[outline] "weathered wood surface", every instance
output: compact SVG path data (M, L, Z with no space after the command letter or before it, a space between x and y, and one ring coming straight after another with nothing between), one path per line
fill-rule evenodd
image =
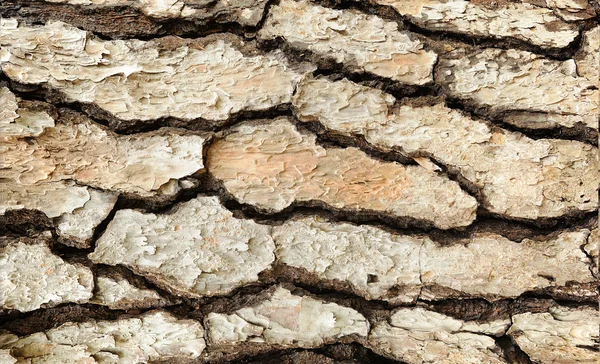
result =
M0 363L329 363L591 363L597 361L599 332L598 133L600 94L600 4L583 0L473 1L461 0L393 1L224 0L3 0L0 7Z

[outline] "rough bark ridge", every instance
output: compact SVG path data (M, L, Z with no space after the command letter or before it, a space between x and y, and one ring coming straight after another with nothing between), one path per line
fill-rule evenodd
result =
M485 0L362 1L350 0L5 0L0 5L0 364L11 363L448 363L593 363L600 352L598 188L600 183L598 145L600 90L600 5L594 0L489 1Z

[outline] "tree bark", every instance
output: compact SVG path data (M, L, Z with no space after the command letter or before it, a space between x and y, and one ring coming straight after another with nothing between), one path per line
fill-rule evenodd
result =
M5 0L0 5L0 363L160 363L592 363L599 350L598 138L600 94L600 4L590 0L467 1L315 0Z

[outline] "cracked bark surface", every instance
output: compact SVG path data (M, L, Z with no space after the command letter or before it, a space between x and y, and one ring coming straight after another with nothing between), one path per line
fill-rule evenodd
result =
M179 320L166 312L156 311L133 318L114 321L101 321L76 324L66 324L44 333L38 333L22 338L10 334L0 336L0 346L4 349L10 349L11 354L19 362L92 362L107 363L112 362L133 363L146 362L153 360L175 358L182 360L199 357L205 346L204 331L200 323L190 320Z
M600 76L600 6L596 1L570 0L489 1L485 0L370 1L248 0L7 0L0 2L0 363L291 363L419 363L591 363L597 361L600 326L598 207L599 161L597 144Z
M209 346L214 347L218 350L231 350L230 346L234 346L241 342L250 342L254 345L266 344L284 347L296 347L307 348L320 346L325 342L330 342L348 335L366 336L370 327L366 319L358 311L332 303L325 303L307 296L298 296L293 294L285 288L276 287L268 296L266 300L253 307L244 307L229 315L212 313L207 316L208 336Z
M483 2L460 0L443 1L429 0L412 2L391 0L371 0L378 4L392 7L401 15L415 24L428 30L453 32L473 36L482 36L498 38L510 37L527 42L545 48L559 48L566 47L574 41L579 34L577 25L565 22L550 9L523 2L505 2L498 5L488 2Z
M149 122L156 119L171 117L191 122L203 123L207 127L215 123L223 123L234 113L265 110L290 102L296 82L313 67L305 64L294 66L288 64L280 51L267 55L244 55L241 51L243 40L231 34L220 34L197 41L168 37L150 41L130 40L104 41L63 22L50 22L42 26L19 25L17 19L3 19L0 25L0 65L5 75L17 82L29 85L40 85L59 92L63 101L92 104L112 116L116 128L120 122Z
M378 161L356 148L324 148L316 144L315 136L298 130L290 118L279 118L271 121L266 120L246 123L232 128L223 138L214 142L208 152L207 163L212 175L223 183L224 188L239 202L249 204L267 212L278 212L295 203L321 203L332 209L363 211L370 211L395 218L406 218L424 222L442 229L466 226L474 220L477 204L474 198L463 192L455 182L430 172L419 166L406 166L396 163Z
M410 85L422 85L432 81L434 65L437 59L437 54L423 49L423 44L410 32L398 32L396 22L388 22L376 16L369 16L353 11L335 10L313 5L307 1L283 0L278 5L271 7L266 21L258 34L261 39L268 40L283 38L290 47L303 51L312 51L316 56L326 58L345 67L352 72L365 72Z
M463 322L444 315L419 308L398 309L388 321L378 324L371 332L369 336L369 344L375 350L393 358L409 363L472 363L477 362L495 364L505 362L499 354L500 350L491 336L502 334L510 324L508 320L477 324Z
M268 269L273 261L274 244L269 234L270 227L257 224L252 221L234 218L231 212L222 207L216 197L199 197L176 207L172 214L164 215L146 214L132 210L119 210L109 224L106 231L97 241L95 251L89 256L93 262L112 265L123 265L148 278L164 288L178 294L196 297L207 295L227 294L237 287L257 280L259 273ZM178 242L175 246L172 241Z
M92 297L93 281L93 274L91 270L79 264L70 264L51 252L44 239L19 238L2 241L2 247L0 253L0 263L2 267L0 271L0 310L17 310L24 312L35 310L41 307L50 307L67 302L73 302L77 303L86 302Z
M498 128L490 128L485 122L476 120L458 111L439 104L421 106L403 105L395 107L395 98L378 90L359 85L348 80L333 82L323 79L307 79L300 84L293 103L295 113L301 121L316 121L332 133L353 137L360 136L373 146L383 151L397 151L409 158L429 157L457 174L481 195L482 205L490 212L511 218L524 219L553 218L575 211L593 211L597 208L598 170L597 149L583 142L548 139L533 140L523 135Z
M464 49L455 50L442 57L436 67L436 80L448 95L473 104L477 107L487 108L491 114L500 116L505 122L527 129L552 128L559 126L572 128L580 124L584 127L598 131L598 110L599 98L598 81L591 81L577 73L577 63L572 59L565 61L556 61L525 51L488 48L471 51Z
M177 19L192 19L201 23L205 23L214 18L219 22L236 22L242 25L247 25L256 26L262 17L267 0L245 0L240 2L232 3L225 1L214 1L206 0L202 1L170 0L165 1L147 0L43 0L46 2L96 8L101 7L120 7L122 6L131 7L150 17L158 20Z

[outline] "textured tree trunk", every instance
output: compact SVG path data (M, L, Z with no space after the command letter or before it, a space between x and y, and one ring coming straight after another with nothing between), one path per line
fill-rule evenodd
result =
M598 132L600 95L600 5L592 0L467 1L463 0L394 1L222 0L3 0L0 9L0 364L11 363L454 363L593 363L599 356Z

